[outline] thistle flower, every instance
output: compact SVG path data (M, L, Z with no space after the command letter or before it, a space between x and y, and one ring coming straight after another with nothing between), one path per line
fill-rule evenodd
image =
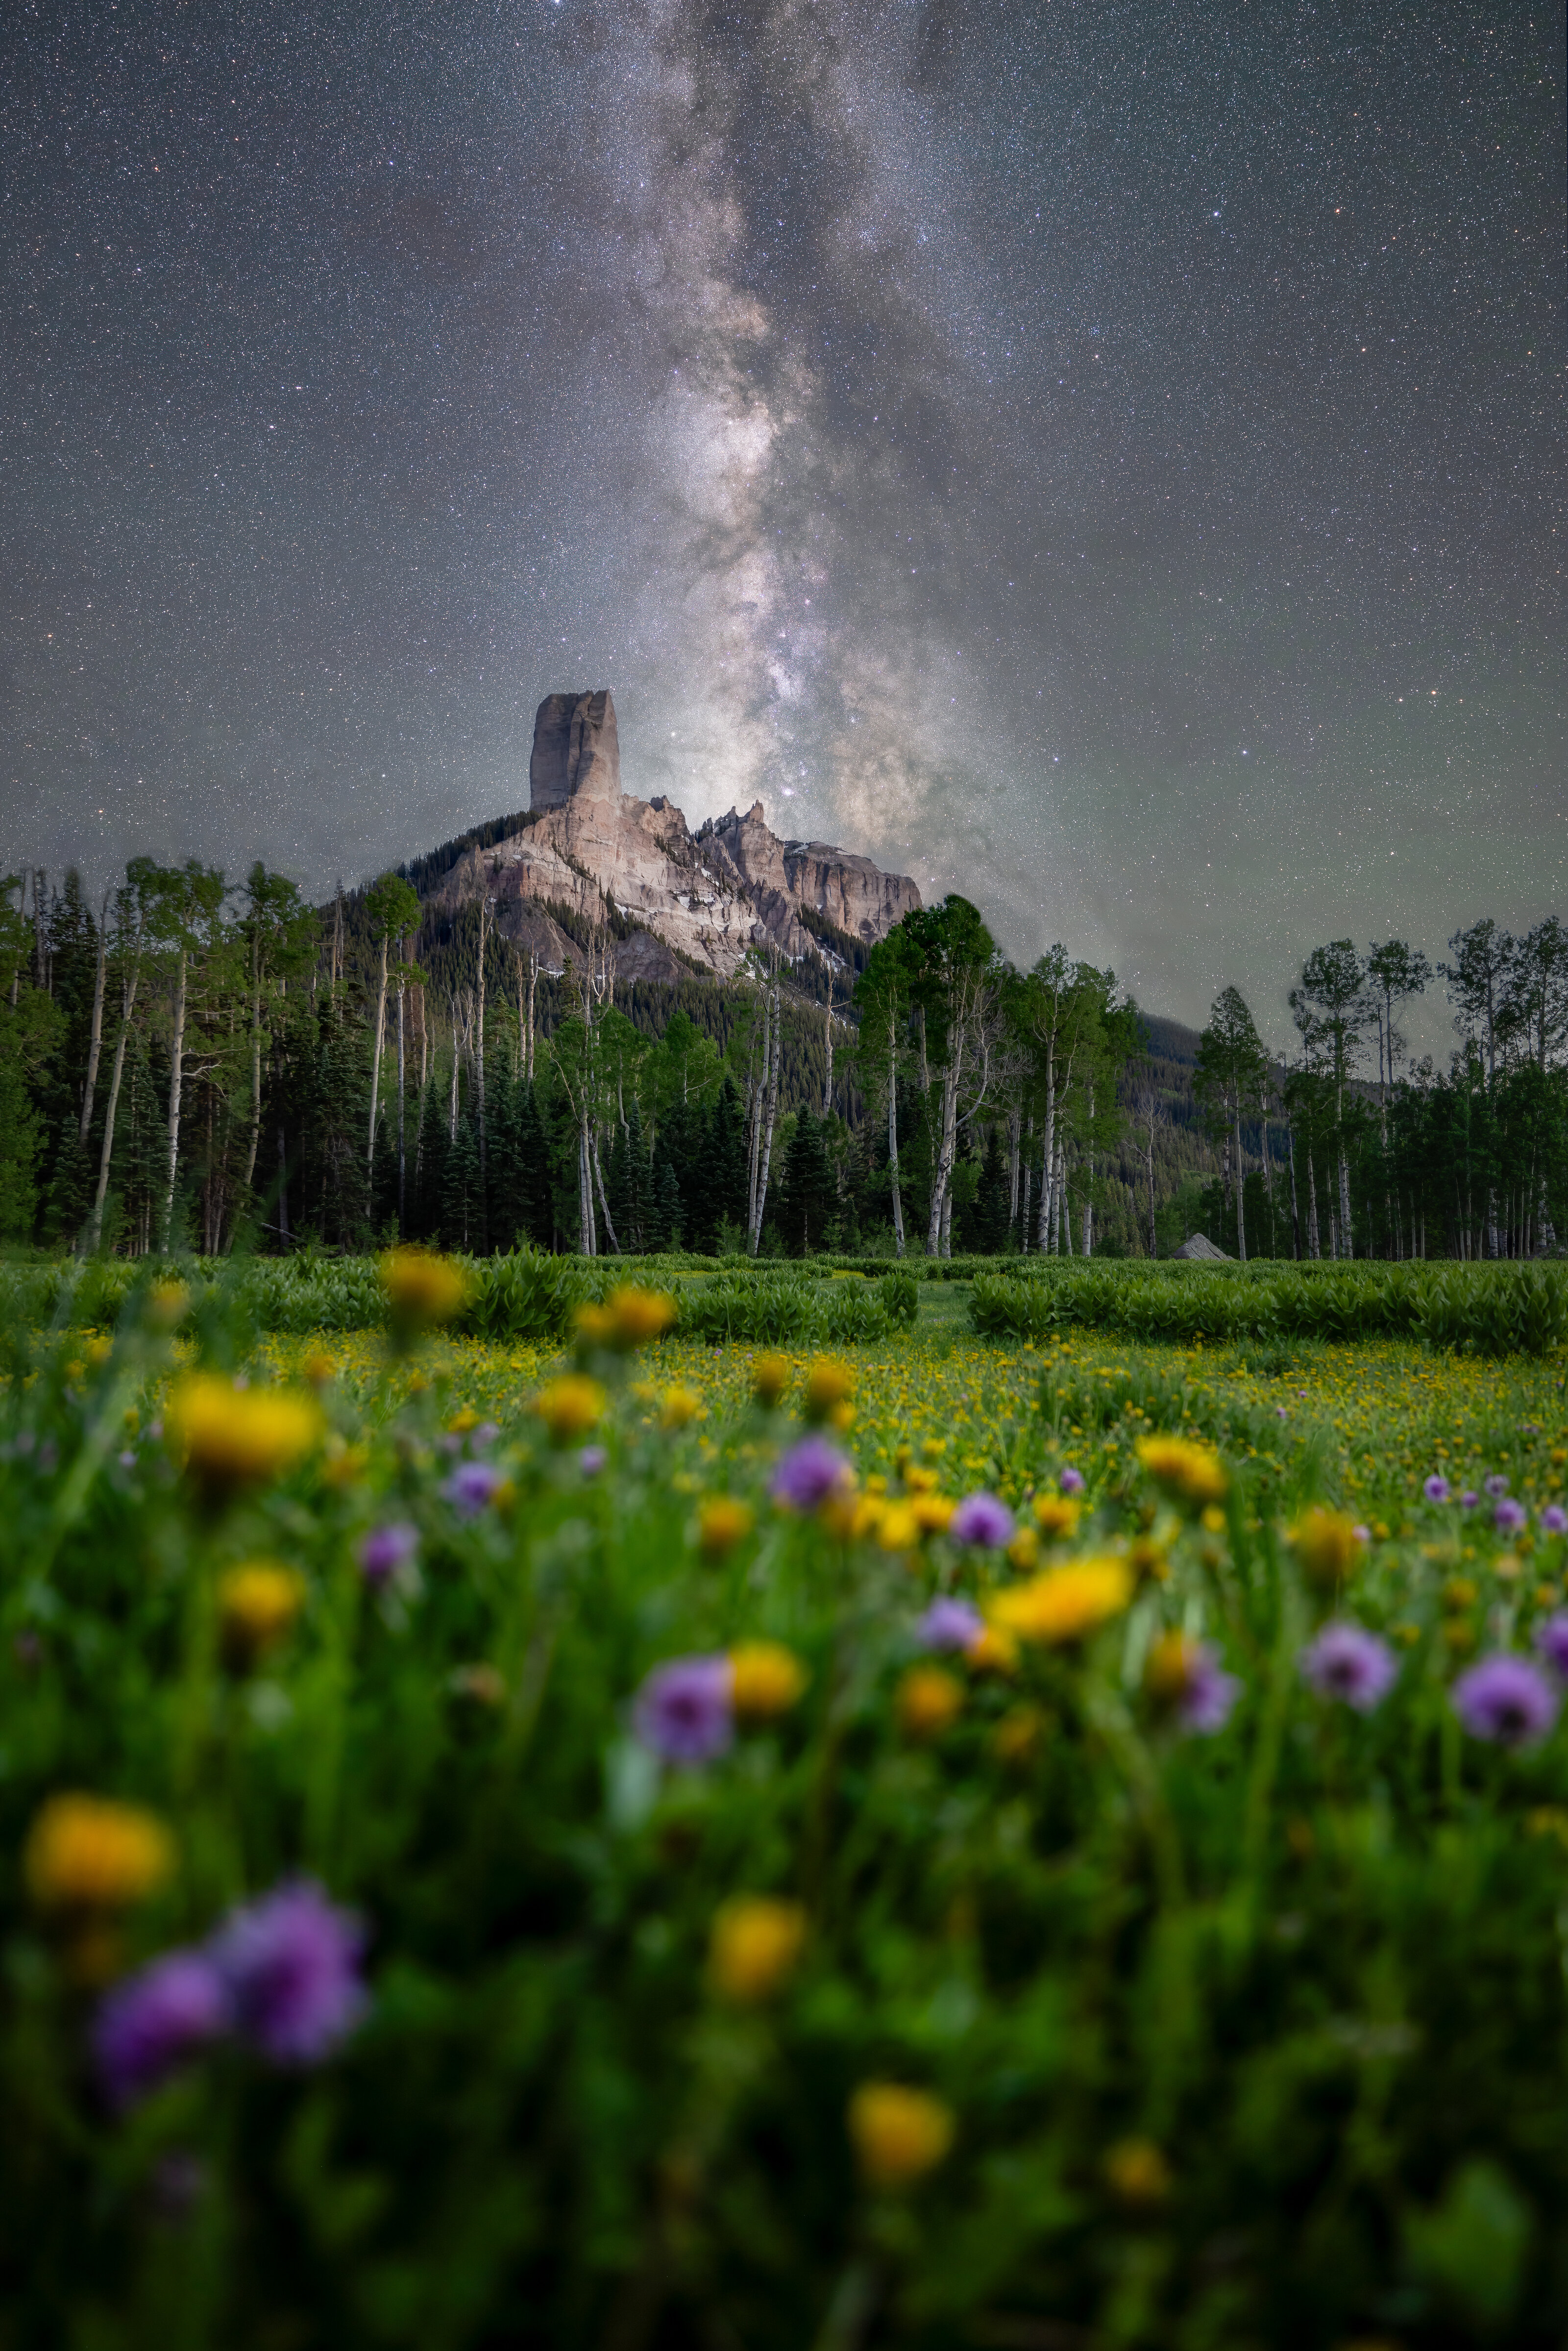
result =
M1379 1705L1398 1674L1397 1659L1386 1643L1357 1624L1340 1622L1327 1625L1301 1654L1300 1663L1304 1677L1319 1695L1338 1699L1361 1713L1370 1713Z
M1072 1496L1083 1493L1085 1483L1084 1479L1077 1469L1069 1466L1061 1470L1058 1481L1061 1491L1066 1495Z
M232 2021L230 1998L223 1975L207 1954L193 1949L173 1949L110 1991L99 2009L91 2040L97 2069L110 2104L122 2108L153 2091L191 2055L228 2030Z
M319 2063L354 2029L368 2002L359 1971L364 1932L351 1915L331 1905L319 1885L298 1878L235 1911L208 1946L209 1957L224 1980L238 2032L264 2054L280 2064L307 2065Z
M1560 1536L1568 1531L1568 1511L1557 1504L1549 1504L1540 1513L1540 1525L1542 1532L1550 1536Z
M739 1644L728 1652L729 1702L737 1719L745 1722L768 1720L789 1710L797 1703L806 1686L807 1672L794 1653L780 1644L765 1640Z
M852 1474L846 1458L823 1437L813 1434L800 1440L778 1464L771 1489L775 1499L789 1508L804 1513L814 1510L851 1479Z
M1423 1490L1427 1499L1433 1503L1442 1503L1450 1499L1451 1490L1449 1481L1443 1475L1433 1473L1425 1481Z
M639 1741L667 1761L695 1766L708 1761L728 1750L734 1736L734 1721L731 1698L733 1677L730 1659L722 1654L690 1656L671 1660L653 1670L643 1682L633 1707L633 1726Z
M506 1481L501 1471L489 1463L470 1460L459 1464L440 1489L460 1517L476 1518L494 1499Z
M960 1500L954 1510L947 1532L956 1542L988 1549L999 1549L1006 1545L1014 1532L1013 1514L994 1496L986 1492L975 1492Z
M1484 1490L1488 1497L1496 1499L1507 1494L1510 1484L1510 1478L1504 1473L1494 1473L1488 1476L1483 1482Z
M1461 1507L1466 1510L1471 1510L1479 1504L1479 1496L1475 1489L1466 1489L1460 1495L1459 1499Z
M1560 1679L1568 1680L1568 1613L1559 1611L1537 1624L1533 1636L1535 1647Z
M1145 1671L1145 1686L1156 1703L1169 1708L1183 1729L1205 1736L1223 1729L1241 1689L1239 1680L1223 1671L1217 1655L1208 1645L1177 1630L1164 1635L1153 1646Z
M757 2005L773 1996L794 1972L806 1939L806 1914L799 1903L768 1896L739 1896L724 1905L714 1919L709 1948L709 1976L720 1996L738 2006Z
M888 2189L910 2185L941 2162L951 2148L956 2121L949 2106L928 2093L884 2081L862 2084L852 2097L848 2117L850 2134L862 2173L873 2187Z
M25 1853L25 1874L34 1902L44 1911L113 1911L126 1908L157 1890L172 1873L173 1849L169 1832L158 1818L139 1807L83 1794L67 1793L48 1799L35 1820Z
M916 1637L924 1647L936 1652L967 1651L985 1630L984 1619L968 1602L943 1595L933 1601L916 1625Z
M1525 1658L1500 1652L1479 1661L1456 1681L1450 1698L1465 1729L1472 1737L1512 1747L1534 1743L1550 1732L1559 1709L1560 1697L1537 1667Z
M584 1479L591 1479L600 1475L606 1466L608 1459L607 1449L599 1444L581 1447L578 1458L579 1468Z
M1503 1498L1496 1502L1493 1514L1494 1524L1499 1532L1507 1535L1516 1534L1523 1529L1528 1520L1528 1512L1521 1503L1510 1498Z
M363 1538L359 1548L359 1562L365 1583L375 1589L385 1585L413 1560L420 1541L416 1528L404 1522L389 1522L370 1531Z

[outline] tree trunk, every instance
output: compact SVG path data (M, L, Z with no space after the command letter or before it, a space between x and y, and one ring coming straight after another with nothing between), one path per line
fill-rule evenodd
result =
M1059 1205L1059 1253L1073 1255L1071 1209L1066 1183L1065 1156L1065 1144L1063 1141L1059 1143L1056 1186Z
M748 1072L748 1191L747 1222L748 1243L752 1254L756 1254L755 1234L758 1227L758 1189L761 1160L761 1134L771 1050L771 998L765 989L763 997L763 1021L760 1071L753 1081Z
M1046 1059L1044 1134L1039 1218L1038 1247L1040 1253L1049 1254L1051 1248L1053 1190L1055 1162L1056 1090L1053 1044L1048 1044Z
M397 998L397 1113L398 1160L398 1224L400 1239L403 1238L406 1228L405 1084L405 1005L406 988L400 984Z
M588 1119L585 1113L580 1120L580 1148L579 1152L580 1253L589 1258L597 1256L597 1238L595 1227Z
M262 1067L259 916L256 932L253 937L252 975L253 1011L252 1045L252 1092L250 1129L246 1172L244 1182L247 1193L253 1186L258 1149L262 1108Z
M1321 1245L1313 1153L1309 1146L1308 1158L1308 1254L1311 1261L1320 1261Z
M1020 1242L1020 1254L1029 1254L1031 1233L1030 1218L1032 1167L1026 1155L1023 1159L1021 1174L1021 1213L1019 1228Z
M1148 1180L1148 1224L1149 1255L1151 1261L1157 1260L1157 1244L1155 1213L1155 1169L1154 1162L1155 1122L1151 1108L1148 1130L1147 1167Z
M481 897L477 988L476 1060L479 1176L478 1230L481 1249L487 1247L487 1155L485 1036L486 929L489 901L486 893Z
M386 998L388 987L388 941L384 935L381 943L381 962L367 1155L367 1165L373 1169L373 1160L382 1058L384 1047Z
M139 974L135 967L124 984L121 1026L112 1066L96 1195L89 1228L89 1252L96 1252L100 1243L102 1221L111 1163L117 1110Z
M1346 1259L1354 1259L1354 1245L1350 1202L1348 1160L1342 1139L1338 1150L1339 1225L1343 1253Z
M831 1113L832 1106L834 1043L831 988L831 981L830 977L830 995L826 1016L825 1035L826 1070L822 1110L824 1119Z
M280 1123L277 1132L278 1164L277 1192L277 1227L281 1240L287 1245L291 1242L287 1194L285 1128Z
M168 1125L168 1166L159 1244L165 1254L170 1247L178 1159L188 967L188 951L181 947L173 1008Z
M1021 1115L1016 1104L1009 1113L1009 1229L1017 1229L1019 1202Z
M1294 1155L1293 1128L1290 1128L1288 1134L1293 1257L1298 1263L1301 1257L1301 1228L1297 1187Z
M1092 1186L1094 1173L1094 1158L1092 1144L1087 1155L1087 1176L1082 1225L1082 1254L1087 1259L1092 1253ZM1094 1090L1091 1083L1088 1092L1088 1111L1091 1135L1094 1113Z
M1238 1250L1239 1260L1245 1263L1247 1257L1244 1215L1244 1194L1245 1174L1241 1138L1239 1107L1238 1102L1236 1113L1234 1134L1236 1158L1236 1193Z
M941 1128L938 1156L935 1171L925 1254L932 1259L941 1254L942 1235L946 1218L947 1195L956 1152L957 1101L961 1076L962 1036L957 1021L950 1024L947 1062L942 1073Z
M898 1165L897 1102L896 1091L896 1009L889 1005L888 1128L891 1197L897 1259L902 1260L906 1250Z
M771 1024L772 1041L770 1067L765 1071L767 1079L766 1123L763 1135L753 1226L750 1240L750 1252L754 1258L758 1253L770 1173L771 1150L777 1117L781 1055L781 1015L777 974L774 980Z
M528 993L527 1078L531 1089L534 1081L535 1070L535 1009L537 979L538 973L538 959L537 950L530 947Z
M455 1146L459 1103L459 1042L457 1002L455 997L451 1004L452 1062L449 1113L449 1144Z
M90 1129L101 1043L106 971L108 915L110 893L105 891L100 915L89 1042L78 1131L78 1144L86 1148Z
M596 1180L599 1202L602 1214L606 1233L612 1249L617 1256L622 1253L612 1219L607 1199L596 1132L591 1135L591 1149L593 1173Z

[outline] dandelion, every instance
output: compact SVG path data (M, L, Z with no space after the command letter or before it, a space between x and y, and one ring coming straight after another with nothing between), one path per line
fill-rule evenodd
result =
M818 1358L811 1365L808 1374L805 1401L806 1418L817 1424L834 1416L852 1399L854 1384L853 1374L846 1365L825 1358Z
M214 1374L196 1374L179 1382L171 1395L166 1417L170 1435L191 1476L211 1500L221 1501L241 1489L284 1475L306 1458L319 1442L322 1427L320 1410L314 1398L269 1388L243 1389Z
M770 1488L775 1499L786 1507L800 1512L812 1511L836 1491L852 1481L852 1473L845 1457L822 1436L809 1435L780 1459Z
M1119 2142L1109 2150L1104 2160L1104 2179L1117 2201L1134 2210L1145 2210L1164 2203L1170 2194L1172 2183L1169 2163L1157 2144L1146 2138L1133 2137Z
M1560 1536L1568 1531L1568 1511L1557 1504L1549 1504L1540 1513L1540 1524L1542 1533L1551 1536Z
M305 1583L296 1571L271 1561L254 1561L226 1571L218 1585L220 1632L225 1658L234 1670L247 1671L281 1643L304 1604Z
M772 1410L778 1406L789 1384L791 1368L789 1358L777 1353L766 1353L756 1359L752 1368L751 1384L753 1396L764 1409Z
M1014 1532L1013 1514L992 1494L977 1491L964 1498L955 1509L947 1532L956 1542L985 1549L998 1549L1005 1546Z
M964 1706L964 1687L950 1675L937 1667L920 1667L912 1668L901 1680L895 1702L900 1724L907 1736L923 1740L938 1736L955 1721Z
M631 1286L620 1286L612 1292L608 1301L614 1343L629 1351L660 1338L674 1327L679 1317L675 1300L668 1294Z
M1538 1668L1525 1658L1500 1652L1477 1663L1459 1677L1451 1693L1452 1703L1466 1730L1473 1737L1511 1747L1534 1743L1551 1731L1560 1703L1556 1691Z
M1425 1481L1423 1490L1427 1499L1435 1504L1446 1502L1450 1499L1451 1488L1448 1480L1439 1474L1433 1473Z
M730 1704L737 1719L744 1722L768 1720L789 1710L797 1703L806 1686L806 1670L792 1651L779 1643L760 1641L739 1644L728 1653Z
M863 2175L873 2188L887 2189L908 2186L941 2163L950 2149L956 2131L956 2117L945 2103L924 2091L884 2081L861 2084L851 2100L848 2119L851 2138Z
M492 1503L506 1482L502 1472L489 1463L470 1460L459 1464L442 1486L442 1494L460 1517L473 1519Z
M389 1522L370 1531L361 1541L357 1557L365 1583L375 1589L387 1584L415 1558L419 1539L416 1528L404 1522Z
M918 1543L924 1531L918 1511L914 1505L904 1503L891 1503L883 1506L875 1531L878 1546L885 1552L896 1553L909 1551Z
M956 1507L951 1499L936 1492L923 1491L915 1493L907 1507L917 1532L922 1535L946 1532L951 1524Z
M738 2006L758 2005L772 1997L794 1972L806 1939L806 1915L800 1903L766 1896L739 1896L724 1905L713 1921L709 1951L709 1980L722 1997Z
M1024 1705L1012 1708L996 1725L992 1737L992 1749L999 1761L1009 1764L1019 1764L1027 1761L1038 1746L1045 1730L1045 1719L1038 1708Z
M1358 1625L1345 1621L1327 1625L1300 1656L1301 1673L1318 1695L1336 1698L1360 1712L1370 1713L1378 1706L1397 1676L1398 1662L1387 1644Z
M751 1531L756 1520L750 1506L737 1498L725 1495L706 1497L698 1510L698 1545L703 1556L711 1560L722 1559Z
M1331 1586L1343 1581L1355 1562L1359 1539L1356 1527L1345 1513L1316 1506L1307 1511L1291 1532L1297 1557L1308 1580L1321 1586Z
M1035 1497L1032 1506L1033 1514L1041 1534L1047 1541L1070 1541L1076 1531L1082 1511L1082 1503L1073 1497L1061 1492L1042 1492Z
M319 2063L354 2029L368 2002L359 1972L364 1936L357 1919L329 1903L321 1886L308 1878L287 1882L234 1913L208 1947L232 2003L237 2031L266 2056L283 2065L308 2065Z
M987 1606L991 1624L1026 1642L1059 1646L1082 1640L1128 1606L1134 1583L1127 1563L1116 1556L1092 1558L1045 1572L1028 1582L995 1594Z
M1528 1514L1523 1506L1515 1499L1505 1498L1496 1501L1493 1513L1494 1525L1499 1532L1506 1536L1516 1534L1527 1525Z
M729 1749L735 1732L732 1702L733 1672L730 1659L722 1654L690 1656L671 1660L651 1671L640 1689L633 1709L633 1727L640 1742L667 1761L695 1766L711 1761Z
M1155 1481L1190 1506L1200 1509L1221 1502L1228 1489L1228 1479L1222 1462L1212 1448L1179 1437L1156 1436L1139 1438L1136 1448L1139 1459Z
M985 1629L984 1620L973 1605L963 1600L943 1596L933 1601L916 1625L916 1637L924 1647L937 1652L967 1650Z
M33 1823L25 1856L25 1875L35 1904L45 1912L120 1910L143 1899L164 1885L173 1868L173 1846L164 1823L141 1808L84 1794L66 1793L48 1799Z
M1154 1645L1145 1671L1145 1686L1156 1703L1170 1709L1184 1729L1206 1736L1223 1729L1242 1687L1239 1680L1223 1670L1213 1649L1207 1644L1177 1631L1166 1634Z
M152 2092L193 2054L229 2030L232 2021L230 1997L223 1974L205 1953L184 1949L169 1951L110 1992L99 2009L91 2040L98 2074L110 2105L121 2109Z
M387 1300L394 1345L403 1352L420 1332L453 1321L467 1303L468 1280L461 1265L427 1249L402 1246L385 1254L380 1263L381 1281Z
M685 1385L673 1384L664 1391L661 1409L661 1426L666 1432L674 1433L687 1426L702 1412L703 1399L697 1392Z
M577 1373L560 1377L540 1389L530 1400L529 1409L543 1422L554 1444L564 1445L587 1435L602 1417L606 1402L605 1391L599 1382Z

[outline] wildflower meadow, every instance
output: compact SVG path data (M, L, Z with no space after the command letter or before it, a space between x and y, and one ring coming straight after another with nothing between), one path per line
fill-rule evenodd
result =
M247 1276L151 1265L106 1303L66 1286L11 1294L0 1408L1 2344L273 2351L273 2346L800 2346L1559 2345L1568 2328L1568 1437L1558 1342L1511 1353L1412 1326L1324 1330L1305 1308L1165 1337L1115 1315L1008 1314L960 1280L885 1291L858 1272L771 1310L720 1270L723 1323L677 1265L476 1328L474 1270L411 1249L352 1270L363 1323L260 1314Z

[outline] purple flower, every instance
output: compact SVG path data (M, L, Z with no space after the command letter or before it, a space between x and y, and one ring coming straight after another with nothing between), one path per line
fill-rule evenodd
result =
M1062 1468L1058 1481L1059 1489L1062 1493L1071 1495L1082 1492L1084 1488L1084 1479L1080 1472L1070 1466Z
M977 1610L967 1602L946 1596L934 1599L916 1625L916 1637L926 1649L940 1651L967 1650L984 1630L984 1622Z
M1450 1499L1451 1488L1448 1480L1440 1474L1433 1474L1426 1479L1423 1490L1427 1499L1433 1503L1446 1502Z
M1465 1489L1459 1497L1461 1507L1467 1510L1476 1508L1479 1499L1479 1494L1473 1489Z
M794 1510L805 1512L818 1508L850 1474L846 1458L823 1437L810 1434L782 1457L777 1467L771 1489L775 1499Z
M608 1459L607 1448L601 1445L591 1445L581 1448L577 1458L580 1471L585 1479L591 1479L600 1475L605 1467Z
M1187 1667L1186 1687L1176 1705L1177 1719L1185 1729L1197 1734L1212 1734L1223 1729L1242 1687L1239 1680L1223 1670L1214 1651L1207 1644L1194 1641Z
M1549 1504L1540 1513L1540 1524L1543 1533L1555 1536L1568 1532L1568 1513L1560 1505Z
M1539 1668L1525 1658L1500 1652L1480 1661L1460 1677L1451 1693L1452 1702L1467 1731L1473 1737L1511 1746L1525 1745L1544 1737L1555 1721L1560 1698Z
M1484 1489L1487 1495L1494 1499L1506 1494L1508 1490L1510 1482L1508 1476L1500 1473L1494 1473L1484 1479Z
M1559 1611L1537 1624L1533 1635L1535 1646L1548 1664L1560 1677L1568 1680L1568 1613Z
M1357 1541L1364 1544L1370 1544L1372 1538L1370 1527L1363 1522L1353 1526L1353 1535Z
M419 1541L417 1530L408 1523L393 1522L371 1530L362 1540L359 1551L359 1562L366 1583L375 1588L383 1585L413 1558Z
M471 1431L469 1439L471 1449L476 1452L487 1448L500 1434L499 1426L493 1421L486 1421L478 1425Z
M955 1509L948 1529L949 1536L956 1542L990 1549L1003 1547L1011 1540L1015 1527L1011 1512L996 1497L981 1491L964 1497Z
M1500 1532L1509 1536L1519 1532L1527 1523L1528 1514L1523 1506L1515 1499L1504 1499L1497 1501L1494 1510L1494 1524Z
M1305 1678L1321 1696L1337 1698L1362 1713L1370 1713L1378 1705L1396 1677L1398 1667L1395 1654L1382 1639L1352 1622L1327 1625L1301 1654L1300 1663Z
M1283 1405L1275 1407L1276 1416L1282 1420L1288 1417L1287 1409Z
M490 1464L470 1460L460 1464L444 1484L442 1493L462 1517L475 1517L488 1504L498 1487L504 1482L501 1472Z
M367 2003L359 1970L364 1934L357 1919L333 1906L315 1881L296 1878L234 1913L208 1945L209 1951L227 1987L237 2030L267 2057L283 2065L319 2063L356 2025Z
M691 1656L672 1660L650 1672L637 1696L633 1712L634 1730L642 1743L669 1761L695 1765L704 1763L724 1752L732 1741L731 1669L728 1658L722 1654Z
M167 1952L109 1992L99 2010L93 2032L93 2050L99 2074L109 2100L116 2108L127 2106L158 2087L186 2059L230 2028L230 1999L224 1977L209 1957L198 1950L181 1949Z
M128 1448L121 1451L118 1456L119 1467L128 1471L135 1468L137 1457L133 1449Z

